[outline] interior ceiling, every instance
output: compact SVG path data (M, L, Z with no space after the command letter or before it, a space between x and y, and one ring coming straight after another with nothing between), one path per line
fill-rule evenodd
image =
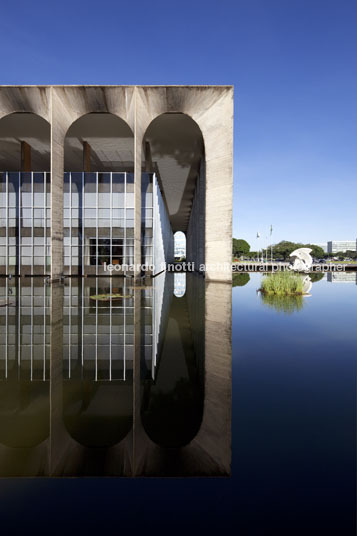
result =
M189 220L196 183L197 176L200 168L200 162L204 152L204 146L201 132L197 124L187 115L175 113L161 115L150 124L144 139L150 143L152 161L159 174L168 210L173 231L186 231Z
M158 172L168 210L173 231L186 231L190 214L197 176L204 151L203 139L200 129L192 119L184 114L171 113L161 115L151 123L145 135L145 142L149 142L154 170ZM125 121L111 114L94 113L85 115L73 124L68 131L65 141L65 171L83 171L83 142L87 141L91 147L91 171L134 171L134 138L131 130ZM0 122L0 171L19 171L21 161L21 141L25 141L32 147L32 171L50 171L50 126L45 120L34 114L28 113L16 113L5 117ZM145 151L143 151L143 166L145 166Z

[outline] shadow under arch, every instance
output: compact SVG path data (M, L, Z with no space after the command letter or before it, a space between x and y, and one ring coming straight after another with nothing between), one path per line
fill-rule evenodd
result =
M66 430L75 441L86 447L108 448L118 444L126 437L132 428L133 420L132 400L133 392L132 383L128 384L116 382L103 381L95 382L91 380L65 380L63 387L63 419Z
M1 382L0 389L0 443L8 447L15 448L31 448L40 444L49 437L50 429L50 413L49 390L49 382L24 380L18 380L14 378Z
M154 380L148 379L144 381L144 388L141 409L141 419L143 427L148 437L157 445L164 448L182 448L191 442L197 434L201 426L204 406L204 368L201 363L205 356L196 353L188 310L187 296L180 298L173 296L169 313L166 331L158 358L158 363Z
M66 132L64 139L64 170L73 172L78 171L84 171L101 172L105 171L126 172L133 172L134 168L134 134L127 122L119 116L109 112L89 112L76 119L69 127ZM89 152L90 170L83 167L83 143L87 143L90 147Z
M51 127L49 122L41 116L33 112L19 111L15 111L0 118L0 172L7 171L50 171L50 145ZM31 155L27 163L30 167L30 169L23 170L22 146L21 142L25 142L30 149Z
M203 134L197 122L187 113L177 112L165 112L154 118L148 126L143 137L143 150L144 160L143 164L145 171L156 172L159 184L168 211L173 233L180 230L186 231L189 221L197 179L205 159L205 148Z

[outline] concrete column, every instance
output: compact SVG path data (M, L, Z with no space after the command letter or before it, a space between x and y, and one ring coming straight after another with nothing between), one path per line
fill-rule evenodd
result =
M134 174L134 203L135 207L134 212L134 261L135 267L141 264L141 203L142 205L141 193L141 140L137 138L135 133L135 151ZM134 275L136 278L140 277L140 270L135 269Z
M51 102L51 113L52 117L51 124L51 216L51 279L58 279L63 273L63 198L64 176L64 140L65 134L61 119L63 112L63 107L54 90L51 88L52 97Z
M203 122L202 130L205 142L206 162L205 225L205 262L208 267L206 271L206 279L216 281L231 281L232 277L231 271L232 253L232 211L233 189L233 89L228 88L223 96L212 109L207 121ZM227 268L215 269L209 267L218 263Z
M141 194L142 158L142 143L143 135L142 128L140 128L140 124L138 116L138 108L136 104L137 96L137 90L135 90L135 118L134 141L134 220L134 263L135 267L141 264L141 207L142 203ZM140 276L140 271L135 268L134 277L139 278Z
M232 259L232 166L232 160L230 156L223 159L215 159L207 161L206 174L205 238L205 249L206 279L213 281L232 281L231 267Z

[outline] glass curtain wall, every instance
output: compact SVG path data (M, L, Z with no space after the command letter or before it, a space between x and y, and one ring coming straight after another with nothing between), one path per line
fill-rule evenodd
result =
M50 221L51 217L50 174L42 172L2 172L0 176L0 270L3 275L45 275L50 273L50 264L51 232Z
M105 264L131 266L134 262L134 173L113 173L67 172L64 177L64 269L66 275L110 275L105 270ZM144 173L142 179L142 263L151 265L153 261L152 247L153 237L153 175L149 173Z
M133 173L115 173L67 172L64 178L64 268L67 275L85 274L100 275L105 274L104 268L105 264L121 265L129 265L133 263L134 257L134 177Z

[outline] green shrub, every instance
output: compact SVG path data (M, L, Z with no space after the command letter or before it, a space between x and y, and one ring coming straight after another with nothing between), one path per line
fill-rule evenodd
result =
M261 288L261 292L266 294L285 295L290 295L303 294L303 279L301 275L295 273L289 272L278 272L276 273L268 274L263 277Z

